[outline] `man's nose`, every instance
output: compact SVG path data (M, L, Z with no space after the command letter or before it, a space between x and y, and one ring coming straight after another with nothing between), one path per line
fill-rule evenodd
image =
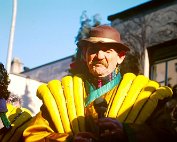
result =
M105 52L103 50L99 50L97 53L97 58L99 59L103 59L105 56Z

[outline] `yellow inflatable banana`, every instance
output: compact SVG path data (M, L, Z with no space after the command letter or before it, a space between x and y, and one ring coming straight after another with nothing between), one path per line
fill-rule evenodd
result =
M61 84L62 83L58 80L53 80L48 83L48 87L50 90L55 100L55 102L57 105L60 115L63 127L65 132L70 133L72 133L70 125L68 116L67 111L66 102L63 91Z
M55 101L55 100L46 84L44 84L40 86L37 91L37 95L43 102L46 106L47 110L49 113L51 117L51 118L55 125L58 132L60 133L64 133L64 129L62 124L61 119L58 108L57 109L57 105Z
M76 110L77 117L78 119L79 127L80 131L83 131L81 132L85 131L85 126L84 111L84 91L85 93L84 89L83 84L84 86L82 79L78 76L74 76L73 79L74 94L74 98Z
M63 88L65 97L67 101L66 100L67 111L68 109L68 114L70 122L70 123L72 127L73 132L76 134L79 132L79 128L77 116L75 105L74 98L73 82L73 78L71 76L67 76L63 78L62 81Z

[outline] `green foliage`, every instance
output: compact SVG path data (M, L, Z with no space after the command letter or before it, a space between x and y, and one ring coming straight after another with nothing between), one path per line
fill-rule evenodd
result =
M87 11L83 11L80 17L80 22L81 26L79 30L78 34L75 39L75 42L77 42L82 39L85 38L87 38L90 30L92 27L95 27L101 24L101 18L99 14L95 14L91 20L87 15Z
M10 92L8 90L8 86L10 82L9 77L5 68L4 67L4 66L1 62L0 64L0 98L3 98L7 100L10 94Z

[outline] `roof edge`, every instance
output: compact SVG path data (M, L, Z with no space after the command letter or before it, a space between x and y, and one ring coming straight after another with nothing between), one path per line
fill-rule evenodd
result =
M55 63L59 61L65 60L74 56L75 55L72 55L68 56L64 58L57 60L44 64L37 67L35 67L26 71L21 72L20 74L26 73L39 68L49 65Z
M116 19L117 18L121 19L125 19L125 18L133 16L143 12L143 11L147 11L148 9L153 10L151 9L155 8L165 5L177 2L176 0L151 0L153 1L149 1L139 5L126 10L109 16L108 17L107 19L110 21L112 21Z

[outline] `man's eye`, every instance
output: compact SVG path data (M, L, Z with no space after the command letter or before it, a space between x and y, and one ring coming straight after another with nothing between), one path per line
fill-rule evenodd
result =
M113 50L114 49L109 49L105 51L109 53L112 52Z
M98 52L98 49L94 48L90 48L89 51L90 55L91 54Z

